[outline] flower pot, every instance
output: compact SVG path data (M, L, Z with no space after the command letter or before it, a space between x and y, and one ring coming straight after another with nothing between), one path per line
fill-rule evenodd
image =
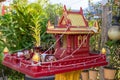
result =
M98 72L97 70L89 70L89 80L97 80Z
M116 69L114 68L104 67L104 77L105 79L114 80L115 79Z
M89 74L87 70L83 71L81 73L82 80L89 80Z

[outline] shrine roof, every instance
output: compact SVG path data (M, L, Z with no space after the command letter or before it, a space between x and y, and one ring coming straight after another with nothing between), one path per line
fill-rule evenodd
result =
M77 26L75 27L79 26L77 27L84 26L86 27L86 24L84 20L82 15L76 14L68 14L68 18L71 22L71 26ZM59 25L65 25L66 24L64 20L62 21L61 22Z
M83 34L92 33L93 35L94 31L92 28L91 30L89 26L88 28L88 23L83 14L83 11L81 7L79 11L77 11L73 10L75 11L71 10L71 11L66 9L65 5L64 8L63 14L59 20L57 25L53 26L55 25L53 25L49 22L48 21L47 33L59 33L60 34L64 32L64 34L81 34L85 33Z

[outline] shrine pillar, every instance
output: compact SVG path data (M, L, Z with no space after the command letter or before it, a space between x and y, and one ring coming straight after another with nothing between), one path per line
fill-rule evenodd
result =
M59 37L60 39L59 35L56 34L55 37L57 42L56 43L55 47L56 49L60 48L60 42Z
M75 49L79 48L78 47L78 35L75 35L74 39Z
M69 34L67 37L67 51L69 55L71 51L71 39L70 41L71 36Z

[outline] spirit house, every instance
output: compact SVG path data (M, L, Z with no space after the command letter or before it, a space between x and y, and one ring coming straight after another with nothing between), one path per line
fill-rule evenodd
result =
M25 51L18 52L11 54L5 54L4 61L3 59L3 64L8 67L18 71L22 73L36 78L39 77L47 76L56 74L63 73L71 71L87 69L93 67L103 66L107 64L105 55L100 53L101 54L90 53L90 49L89 51L90 46L89 44L90 38L93 34L97 34L99 30L98 31L99 27L89 27L88 23L84 16L83 15L83 11L80 7L80 11L67 11L66 7L64 5L64 9L63 14L59 20L58 24L54 26L49 23L51 22L48 22L47 33L52 34L55 36L56 40L54 44L55 46L55 50L53 53L49 53L49 51L41 52L38 51L37 53L33 52L29 50L25 52ZM26 59L25 54L28 54L32 56ZM34 56L34 60L37 60L35 63L32 59ZM23 56L20 56L20 52L21 54ZM37 57L40 55L40 56L38 59ZM36 56L33 55L36 54ZM19 57L18 55L19 52ZM41 59L43 60L38 60Z

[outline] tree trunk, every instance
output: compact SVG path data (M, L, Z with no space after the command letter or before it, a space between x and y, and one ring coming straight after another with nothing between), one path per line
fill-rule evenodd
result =
M103 9L102 14L102 21L101 34L101 44L100 48L101 50L104 46L105 48L105 43L107 42L108 38L108 30L110 26L111 28L112 24L111 25L112 21L112 6L111 5L107 6L109 5L105 5L101 7L103 8L102 11ZM104 80L103 73L103 67L100 67L100 80Z
M108 38L108 30L110 26L111 28L112 24L111 25L112 21L112 15L111 6L106 5L101 8L103 8L102 17L102 21L101 34L101 48L104 47L106 42L107 42Z

